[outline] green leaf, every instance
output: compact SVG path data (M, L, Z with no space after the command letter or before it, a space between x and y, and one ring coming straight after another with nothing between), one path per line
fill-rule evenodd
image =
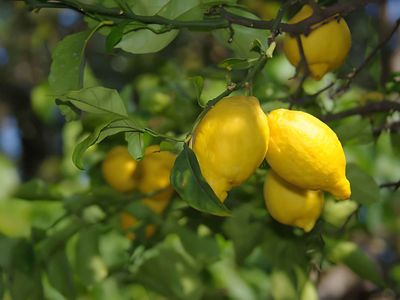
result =
M199 0L187 0L183 1L179 0L169 0L167 4L163 6L161 10L158 13L158 15L162 16L169 19L175 19L179 17L184 15L189 12L194 8L199 6L201 1Z
M211 188L201 174L200 168L194 153L186 144L176 159L171 176L171 182L175 189L184 201L185 200L192 207L201 211L217 215L224 216L230 215L230 210L223 204L219 200Z
M52 55L52 62L49 77L49 84L53 93L60 95L72 90L76 90L82 87L82 76L84 68L84 57L83 53L86 39L87 39L90 33L89 31L85 31L67 36L62 41L58 43Z
M24 183L17 188L13 195L14 197L26 200L37 201L41 201L45 200L52 201L58 201L64 199L61 195L55 191L43 181L40 179L34 179L25 183Z
M261 46L262 49L266 49L267 42L268 32L267 30L261 30L238 25L233 24L232 28L234 32L230 43L231 33L229 29L219 29L213 31L214 36L227 47L233 50L237 57L242 58L255 58L259 56L259 54L252 50L254 47L254 40L262 41ZM229 8L229 12L230 11L236 14L242 15L253 19L258 19L256 16L248 12L239 9Z
M129 6L135 14L148 16L152 16L157 14L170 0L154 0L150 1L144 0L128 0L127 2Z
M181 254L171 247L162 244L147 251L135 267L134 278L140 283L151 290L159 293L169 299L183 300L190 299L201 299L203 292L203 287L200 280L197 268L193 265L188 263Z
M237 262L239 263L243 262L246 257L262 242L261 236L264 228L263 223L254 221L254 214L256 210L253 204L243 204L233 210L232 217L228 219L224 225L224 230L231 239L232 239L235 251L235 257Z
M100 256L99 251L99 232L98 228L94 227L90 227L80 231L78 240L76 244L75 252L76 254L75 263L75 267L79 276L81 281L86 285L90 285L104 278L107 274L107 270Z
M106 50L109 52L111 52L114 47L122 38L124 34L124 30L127 24L128 23L123 22L119 24L114 28L112 30L108 35L106 39Z
M292 279L290 275L287 271L276 268L272 271L271 278L271 284L273 287L272 291L273 299L276 300L283 300L298 299L298 294L297 296L295 284Z
M70 103L80 110L84 112L92 113L97 114L112 114L122 116L127 116L127 112L124 104L121 98L116 90L106 88L102 87L92 87L88 88L85 88L78 91L71 91L58 99L62 101Z
M351 199L361 204L367 205L375 202L380 201L380 192L379 187L375 181L371 176L360 169L357 165L353 164L348 164L346 173L351 185Z
M195 77L190 77L189 80L193 86L195 91L196 98L199 104L201 105L200 97L204 86L204 78L200 76L193 76Z
M11 299L16 300L40 300L45 299L44 296L42 283L40 271L38 270L32 273L28 273L21 271L17 270L13 270L7 275L9 276L8 285L11 297Z
M338 122L338 125L334 127L334 130L337 134L339 139L343 144L350 145L354 145L367 144L373 141L373 137L370 123L367 119L358 117L357 115L353 117L347 118Z
M127 132L125 135L125 139L128 143L128 150L129 152L135 160L140 160L143 158L144 152L144 148L143 133L139 132Z
M130 32L124 35L119 43L114 47L120 48L125 51L130 53L137 54L153 53L161 50L170 44L175 38L179 32L178 30L171 30L167 32L158 34L148 29L141 29L139 30ZM154 30L158 30L162 29L162 26L154 25Z
M52 286L68 299L76 299L76 293L74 285L69 261L65 251L65 249L61 248L52 255L46 259L46 269L49 282Z
M372 261L365 253L361 251L357 244L353 242L349 241L339 241L324 237L328 259L335 263L343 263L346 265L354 272L362 278L366 279L382 287L386 285L385 284L381 274L375 262Z
M218 64L218 67L230 70L240 70L247 69L254 65L254 63L258 60L256 59L250 59L232 58L228 58Z
M220 251L216 239L211 236L199 236L197 233L182 226L176 226L172 232L177 234L179 237L185 250L199 263L208 265L218 260L220 255Z

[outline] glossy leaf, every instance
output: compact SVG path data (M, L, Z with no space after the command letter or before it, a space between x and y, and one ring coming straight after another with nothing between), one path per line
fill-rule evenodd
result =
M171 182L175 189L184 201L185 200L192 207L201 211L222 216L226 216L230 214L230 210L223 204L219 200L211 188L202 176L198 162L194 153L186 144L176 159L171 176Z

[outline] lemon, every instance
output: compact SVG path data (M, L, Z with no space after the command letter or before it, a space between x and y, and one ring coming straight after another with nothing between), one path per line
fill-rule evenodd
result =
M351 34L346 22L343 18L337 17L326 23L326 21L313 25L312 30L307 36L303 35L300 36L309 70L314 79L319 80L328 72L336 69L342 65L347 56L351 46ZM301 56L296 37L286 34L284 38L283 45L284 53L292 65L298 67L301 60ZM297 23L309 17L313 14L313 9L308 5L304 5L302 8L288 23L293 24Z
M106 156L102 163L102 173L105 180L111 187L117 191L122 192L129 192L133 190L135 185L134 175L137 165L137 163L129 153L127 147L121 146L116 146L109 151Z
M133 240L135 239L135 233L133 232L129 232L129 230L136 226L139 222L137 218L130 214L126 212L123 212L120 216L120 225L123 231L127 232L126 237L127 235L128 239ZM154 235L156 229L154 225L151 224L146 226L145 231L145 235L148 239L149 238Z
M345 175L346 161L344 152L342 146L335 133L324 123L315 117L305 112L283 109L277 109L269 113L268 118L270 133L270 140L266 158L271 167L276 173L287 181L303 189L320 190L327 191L334 195L337 199L345 199L349 198L351 193L350 184Z
M308 232L314 227L316 221L321 214L324 204L324 197L323 192L302 189L289 183L280 177L275 172L271 171L266 176L264 187L264 197L267 209L273 218L277 221L283 224L300 227L305 231Z
M268 147L269 131L267 118L260 106L258 99L254 97L236 96L224 98L208 111L204 117L197 126L193 135L191 146L198 160L202 174L215 193L218 198L223 202L227 196L227 192L233 187L239 185L252 175L262 162L265 156Z
M160 151L160 147L157 145L153 145L145 148L145 154L142 160L137 163L137 167L134 176L135 187L142 193L147 194L154 193L156 195L146 198L140 200L143 204L150 208L155 214L161 214L167 207L173 193L173 189L170 185L170 174L175 160L175 156L173 153L166 151ZM126 212L121 214L121 227L125 232L139 223L136 217ZM151 224L146 226L146 237L150 237L154 234L156 227ZM130 232L126 235L132 240L135 238L134 233Z

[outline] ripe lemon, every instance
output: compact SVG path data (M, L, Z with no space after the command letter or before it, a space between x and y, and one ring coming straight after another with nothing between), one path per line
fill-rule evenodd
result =
M109 151L102 163L102 173L105 180L111 187L117 191L122 192L129 192L133 190L135 185L134 175L137 165L137 163L129 153L127 147L121 146L116 146Z
M350 184L345 175L346 160L342 146L335 133L324 123L315 117L305 112L282 109L277 109L269 113L268 118L270 133L269 147L267 152L266 159L274 171L285 180L303 189L320 190L327 191L334 195L337 199L348 199L351 193Z
M272 217L277 221L283 224L300 227L305 231L308 232L314 227L316 221L321 214L324 204L324 197L323 192L302 189L289 183L280 177L275 172L271 171L266 176L264 187L264 197L267 208Z
M310 72L312 77L317 80L321 79L326 73L335 69L342 65L349 52L351 45L351 34L346 22L343 18L337 17L340 19L333 19L326 23L323 22L313 25L313 30L307 36L303 35L300 36L308 66ZM301 60L301 56L296 37L286 34L284 38L283 45L284 53L292 65L298 67ZM313 14L313 9L308 5L304 5L302 8L288 23L293 24L297 23L309 17Z
M218 198L223 202L227 196L227 192L233 187L239 185L252 175L262 162L268 147L269 131L267 118L260 106L258 99L254 97L236 96L232 97L227 97L221 100L207 112L196 128L191 142L191 146L198 160L202 174L215 193Z
M128 239L133 240L135 239L135 233L133 232L129 232L129 230L136 226L139 222L137 218L130 214L126 212L123 212L120 217L120 225L123 231L127 232L126 237L127 235ZM154 225L151 224L146 226L145 231L145 235L148 239L149 238L154 235L156 229Z
M154 196L142 199L141 202L157 214L161 214L168 205L174 190L170 186L170 174L175 160L175 156L173 153L166 151L160 151L160 147L157 145L153 145L145 148L145 154L142 160L138 162L134 177L137 189L142 193L147 194L152 193L156 193ZM126 231L138 224L137 218L126 212L121 215L121 228ZM155 226L151 224L146 226L146 237L151 237L155 231ZM130 239L134 240L134 233L130 232L127 235Z

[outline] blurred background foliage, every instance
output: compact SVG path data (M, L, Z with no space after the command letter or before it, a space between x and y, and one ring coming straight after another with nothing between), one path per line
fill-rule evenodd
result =
M71 161L72 152L82 133L93 130L99 120L88 117L78 121L66 122L55 104L48 82L52 54L58 42L68 35L94 26L89 19L70 9L45 9L29 13L25 2L2 0L0 4L0 235L1 266L0 295L8 299L77 299L318 299L395 299L400 291L400 189L379 188L380 184L399 181L400 177L400 127L387 127L400 121L400 113L379 113L364 117L356 115L329 123L344 144L349 167L348 173L353 189L353 200L338 202L328 198L322 218L314 232L309 234L275 223L265 211L262 196L262 185L267 167L263 166L246 184L230 193L226 204L233 209L233 217L224 219L194 211L176 196L159 224L157 234L149 240L141 235L132 243L120 229L117 217L103 207L117 207L124 199L104 186L99 165L107 150L114 145L126 143L121 135L114 136L89 149L84 158L85 171L78 170ZM184 136L206 103L226 89L227 82L242 78L245 73L238 63L227 58L252 58L248 45L256 38L267 40L268 33L235 25L235 42L228 44L226 31L194 32L182 30L170 44L159 52L148 54L131 54L120 49L106 49L106 36L95 34L86 47L85 87L103 85L118 90L131 115L147 126L159 132ZM399 30L373 60L354 80L349 90L333 97L330 90L311 96L332 82L339 82L365 59L383 37L387 36L400 14L399 0L393 0L369 5L345 17L352 32L353 44L349 57L338 72L329 74L320 81L306 79L301 102L290 102L298 85L294 69L282 54L279 43L273 57L257 77L253 92L266 112L278 107L297 107L319 116L386 99L400 101L400 35ZM246 0L240 2L253 14L264 20L274 18L281 4L277 1ZM70 237L67 244L48 256L43 255L50 243L60 243ZM145 135L145 145L161 141ZM299 6L293 5L284 19L295 13ZM48 243L40 243L53 233L55 237ZM39 247L43 256L39 259L34 254ZM325 6L338 1L318 1ZM110 1L87 1L105 5ZM62 218L67 211L70 217Z

